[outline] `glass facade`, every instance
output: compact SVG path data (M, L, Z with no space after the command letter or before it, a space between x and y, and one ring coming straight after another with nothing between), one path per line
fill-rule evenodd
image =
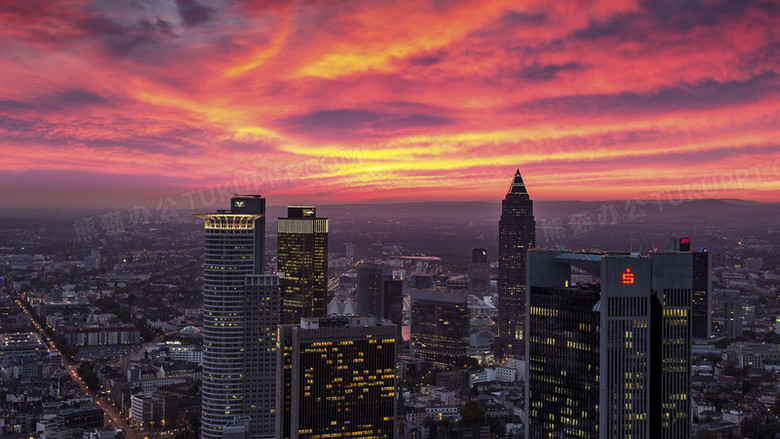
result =
M528 250L535 246L535 222L533 214L533 203L526 189L519 170L515 174L511 188L502 202L502 212L499 224L498 322L499 336L496 341L496 355L523 355L524 345L522 341L525 323L525 304L526 260Z
M711 332L711 307L710 302L711 280L711 254L705 250L692 253L693 262L692 285L693 292L692 305L692 337L697 338L709 339Z
M647 255L570 253L560 250L534 250L529 253L528 278L528 357L526 406L528 410L527 438L550 437L627 438L637 439L688 438L691 433L690 375L692 287L692 252L654 252ZM600 283L570 286L572 265L600 278Z
M288 206L288 218L278 218L277 271L284 274L280 281L282 296L282 322L286 324L297 324L302 317L319 317L325 315L325 302L327 291L328 220L324 218L316 218L316 209L311 206Z
M257 196L236 197L231 200L231 210L197 216L205 221L204 277L204 305L202 395L202 438L222 438L222 428L238 416L252 415L252 430L259 435L273 435L275 402L269 395L275 394L275 379L267 373L259 373L275 363L275 327L279 323L278 278L274 275L262 275L265 227L265 200Z
M393 267L367 264L363 264L357 267L357 314L362 315L371 315L381 319L388 319L400 327L402 314L403 298L402 281L393 279Z
M431 290L411 290L409 294L411 301L411 341L413 355L418 358L430 361L437 367L447 368L457 359L468 355L470 331L470 318L466 294Z
M661 386L660 399L656 405L659 419L651 419L651 438L675 439L689 437L691 429L691 409L690 396L691 374L690 362L691 346L690 340L691 324L691 290L687 288L665 288L657 296L661 301L660 317L660 326L656 330L654 340L660 340L660 356L653 356L654 367L660 369L660 380L653 381ZM658 432L653 431L656 425L660 427Z
M529 414L529 431L532 438L557 437L586 438L598 437L598 388L599 372L600 314L595 309L600 297L599 286L582 288L546 288L533 286L529 288L528 339L528 357L529 370L528 389L530 401Z
M277 426L278 438L394 438L396 339L396 326L387 322L379 322L373 317L338 317L303 319L301 325L282 325L279 331L279 368L283 371L278 384L284 391L278 398L280 417Z

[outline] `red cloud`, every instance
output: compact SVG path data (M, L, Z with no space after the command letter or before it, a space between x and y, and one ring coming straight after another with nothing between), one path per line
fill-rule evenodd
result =
M0 198L2 205L24 204L23 186L10 186L17 175L34 175L37 183L50 185L52 197L85 187L73 177L81 174L91 183L105 176L106 188L131 191L126 176L155 176L160 193L206 186L235 178L256 178L264 195L325 201L447 199L497 199L505 189L507 175L520 166L535 198L544 199L605 199L642 197L745 168L760 176L716 195L777 201L776 165L780 122L780 37L777 25L780 9L769 3L714 1L699 9L668 2L664 8L648 3L602 1L587 7L576 2L485 2L304 2L228 2L217 9L206 2L179 1L168 4L127 4L121 9L102 9L93 2L0 1L0 151L0 182L10 188Z

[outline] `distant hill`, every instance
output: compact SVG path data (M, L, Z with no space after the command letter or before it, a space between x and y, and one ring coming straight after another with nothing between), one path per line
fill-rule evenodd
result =
M707 199L701 200L671 202L667 201L647 200L576 201L534 201L534 213L537 219L545 219L563 217L585 211L594 213L601 209L612 207L622 216L635 215L645 212L647 219L713 219L718 218L741 219L774 218L780 220L780 203L764 203L744 200L724 199ZM501 213L501 206L500 202L436 202L385 204L355 204L318 206L318 215L326 217L383 218L446 219L450 221L461 218L465 221L497 221ZM269 209L269 216L273 217L275 207ZM278 207L280 214L284 215L286 211L282 207Z
M602 209L613 209L624 219L628 216L641 216L640 221L673 222L751 222L765 224L780 224L780 203L766 203L734 199L706 199L701 200L668 202L660 203L656 200L645 200L640 203L635 200L587 201L534 201L534 211L537 220L556 218L566 219L578 213L589 212L592 216ZM498 221L501 211L501 201L493 202L466 201L462 202L425 202L382 204L356 204L318 205L318 216L341 220L354 219L358 221L377 219L413 220L453 222ZM0 229L17 228L49 227L72 224L76 219L87 217L97 217L115 210L109 209L104 210L86 209L3 209L0 213ZM267 213L270 220L286 215L286 206L269 206ZM180 218L190 218L190 211L180 210Z

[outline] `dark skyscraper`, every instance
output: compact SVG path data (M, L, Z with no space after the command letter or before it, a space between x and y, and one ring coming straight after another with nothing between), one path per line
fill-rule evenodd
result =
M526 259L528 250L535 246L535 223L533 213L533 203L529 196L518 168L508 193L502 203L502 212L499 224L499 267L498 290L498 320L499 336L496 340L496 356L512 355L517 356L523 355L524 346L522 342L525 320L525 301Z
M707 248L703 248L698 251L692 252L692 286L693 290L692 305L692 318L691 325L693 338L698 338L709 339L711 335L712 322L711 293L711 273L712 269L711 260L711 254ZM691 239L688 237L673 237L669 239L668 250L673 251L681 251L686 252L691 251Z
M430 361L437 367L448 367L460 357L466 357L468 353L470 334L470 319L467 294L434 290L408 290L411 301L411 340L413 355L418 358Z
M690 237L670 237L668 243L668 250L672 251L676 251L687 252L691 251L691 241Z
M279 322L279 288L277 275L263 275L263 263L265 228L265 200L259 196L238 196L231 199L231 208L217 213L195 215L205 220L203 360L202 383L202 438L222 438L222 429L237 417L250 417L249 428L255 437L273 437L275 421L275 381L269 371L275 366L276 328Z
M277 385L280 390L277 401L277 439L312 438L340 438L361 439L394 437L395 417L395 400L396 326L388 321L379 321L373 317L329 316L330 317L302 319L299 325L283 325L279 327L279 350L277 372Z
M526 438L564 437L660 439L667 438L689 438L691 433L690 372L691 339L690 334L692 285L691 252L655 252L648 255L571 253L561 250L535 250L529 253L528 270L528 323L526 380L528 416ZM571 285L571 267L576 267L601 278L599 284Z
M706 248L696 252L692 252L693 266L693 279L692 318L692 337L709 339L711 335L712 322L711 295L711 254Z
M316 218L316 209L312 206L289 206L288 211L288 218L278 218L278 249L277 264L278 272L283 274L280 280L282 295L282 322L286 324L297 324L302 317L320 317L325 315L325 303L327 288L328 218Z
M403 303L402 281L393 279L392 267L367 264L363 264L357 267L357 315L372 315L380 319L388 319L400 327Z
M468 265L469 283L469 291L471 294L480 295L486 294L490 289L490 265L487 258L487 249L483 248L472 248L472 262Z
M527 357L533 365L530 375L529 385L532 390L530 438L548 437L545 433L555 432L563 434L554 437L597 437L599 419L598 406L599 352L600 338L599 334L600 314L596 308L599 298L599 286L588 286L556 288L531 286L529 290L530 310L528 317L528 330L530 345ZM569 425L564 425L564 417L570 417ZM549 427L545 427L543 419L550 419Z
M488 263L487 253L487 249L485 248L472 248L472 263Z
M732 296L728 295L723 299L724 309L724 325L727 338L732 340L743 337L744 333L743 325L744 301L738 296Z

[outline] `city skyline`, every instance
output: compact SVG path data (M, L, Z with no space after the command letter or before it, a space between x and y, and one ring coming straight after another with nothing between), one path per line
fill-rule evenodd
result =
M313 206L288 206L287 217L270 213L261 195L234 195L227 208L193 215L205 224L139 222L95 240L74 240L67 226L37 227L23 220L0 241L7 253L0 255L0 329L24 331L0 338L0 363L15 376L56 380L58 390L64 370L80 388L46 396L58 407L56 415L25 411L24 401L5 400L4 432L28 433L42 428L47 436L79 413L79 426L105 432L124 431L127 438L168 436L217 438L388 437L686 437L711 438L720 433L747 435L780 431L780 413L776 370L780 355L780 313L776 215L764 228L743 203L736 229L729 225L727 212L695 211L695 228L687 229L685 215L676 215L673 223L651 219L625 227L607 215L589 231L592 211L581 211L569 224L573 235L596 233L599 245L616 238L622 250L540 250L530 189L517 168L498 215L482 204L487 221L469 221L464 211L443 221L423 217L398 220L376 212L366 219L334 216L332 230ZM295 289L282 288L289 274L293 285L312 292L309 281L327 280L328 316L300 318L299 323L283 324L286 290L299 302ZM668 249L633 250L636 237L668 236L670 224L687 234L668 238ZM569 230L560 221L540 220L540 242L562 239ZM325 310L303 296L302 314L325 314ZM707 390L713 381L732 391L725 400ZM115 336L119 327L135 332L134 339ZM498 242L498 260L493 259L486 244ZM68 334L88 331L95 337L72 339ZM465 211L469 203L450 203ZM431 203L439 215L444 204ZM710 247L718 253L713 266ZM330 237L341 245L327 246ZM265 233L267 224L278 233Z
M223 185L227 181L251 182L238 193L261 193L282 205L300 202L335 203L447 200L492 200L505 184L502 176L520 167L537 200L595 200L649 198L660 192L693 186L703 197L778 201L780 170L777 154L779 76L776 23L780 8L769 2L600 3L591 5L433 2L426 4L344 2L338 5L179 0L167 3L28 2L2 5L0 16L0 149L5 157L0 168L0 207L90 207L155 203L160 197Z
M246 0L0 0L0 362L0 435L19 437L266 439L412 439L580 437L673 438L780 437L780 37L780 3L776 0L593 0L589 1L353 0L250 1Z

